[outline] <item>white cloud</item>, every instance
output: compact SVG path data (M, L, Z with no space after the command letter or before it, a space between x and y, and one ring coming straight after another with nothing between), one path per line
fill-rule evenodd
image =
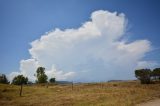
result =
M40 65L35 59L28 59L26 60L21 60L20 63L20 72L13 72L8 75L10 76L8 76L10 81L16 76L21 74L28 78L30 81L35 81L36 79L36 77L34 76L36 73L36 71L37 67L42 66L44 65ZM58 70L53 66L50 70L46 69L45 72L48 77L48 79L55 77L58 79L56 80L65 80L74 76L75 73L73 72L63 73L65 72L61 71Z
M155 61L139 61L137 64L136 70L137 69L143 69L144 68L153 69L159 66L159 64Z
M11 82L14 77L20 74L19 72L12 72L7 76L9 81Z
M58 80L68 80L74 77L75 77L75 72L71 72L73 71L65 73L61 70L58 70L54 67L56 66L52 66L51 70L47 70L46 73L49 78L55 77L57 81Z
M37 60L36 62L35 59L29 59L25 60L21 60L20 63L20 72L14 72L10 73L9 78L10 76L10 82L11 80L12 79L16 76L20 74L23 74L26 78L27 76L30 81L35 81L36 79L34 76L35 72L36 74L36 69L39 65Z
M108 11L98 10L100 11L97 11L93 12L91 16L92 22L93 23L97 26L98 30L102 33L100 34L107 37L106 38L109 42L109 40L113 41L111 40L116 40L122 36L124 34L127 22L127 21L124 14L123 13L119 14L117 14L117 12L112 13Z
M71 29L61 30L58 28L45 34L41 36L41 38L36 40L31 43L31 49L28 50L31 55L31 59L26 60L22 60L21 63L20 69L23 74L28 76L32 80L34 79L32 74L34 74L36 69L39 65L46 67L46 73L50 78L52 74L59 80L63 80L86 81L103 81L113 79L130 79L134 78L133 72L139 61L142 61L145 53L151 51L151 43L147 40L139 40L132 42L124 41L123 39L125 36L127 24L127 20L123 13L117 14L117 12L112 12L100 10L92 13L91 16L91 20L86 22L80 27L76 29Z

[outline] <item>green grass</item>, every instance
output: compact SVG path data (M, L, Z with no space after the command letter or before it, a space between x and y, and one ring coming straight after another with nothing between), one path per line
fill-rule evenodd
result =
M120 82L100 83L79 84L74 85L73 90L71 85L61 86L63 85L51 85L47 88L46 86L37 85L29 86L24 86L23 90L22 97L19 96L19 92L20 86L11 85L7 85L1 84L0 87L0 106L133 106L136 104L150 100L155 98L159 98L160 96L160 84L156 84L142 85L138 83L140 82L131 81L129 82Z

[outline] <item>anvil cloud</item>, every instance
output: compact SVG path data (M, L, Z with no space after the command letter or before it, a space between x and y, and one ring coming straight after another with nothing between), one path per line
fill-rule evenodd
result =
M137 66L139 67L140 63L144 62L143 58L147 52L151 51L151 45L150 41L146 40L137 40L130 42L126 40L125 36L127 32L127 20L124 13L119 14L116 12L112 12L101 10L99 10L92 13L89 21L87 21L78 28L68 29L62 30L57 28L43 35L38 39L32 42L31 43L31 47L29 51L31 58L26 60L22 60L20 63L20 72L13 72L10 74L10 78L18 74L22 74L28 77L33 81L35 80L34 74L38 66L42 66L46 68L46 73L50 78L55 76L57 80L82 81L105 81L113 79L134 79L134 70Z

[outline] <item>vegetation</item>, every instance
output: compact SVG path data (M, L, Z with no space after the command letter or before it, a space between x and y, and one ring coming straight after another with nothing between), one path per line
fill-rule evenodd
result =
M72 87L71 84L63 85L55 85L53 86L51 85L47 88L44 86L37 84L29 86L25 85L23 88L23 96L21 97L16 93L19 92L19 87L14 85L12 85L0 84L0 102L1 106L53 106L133 106L142 102L143 102L156 98L160 97L160 84L140 84L139 82L135 81L130 81L128 82L117 82L97 83L93 83L73 84L74 88L72 91Z
M28 78L23 76L24 75L19 75L15 77L14 76L12 83L12 84L17 85L21 85L20 88L20 90L19 95L22 96L22 94L23 84L27 84L28 82Z
M141 81L142 84L149 84L150 82L151 70L149 69L138 69L140 70L135 70L135 74L137 78Z
M55 78L52 78L48 81L51 83L55 83L56 79L55 81Z
M149 69L141 69L135 70L135 76L140 80L142 84L150 84L151 83L151 79L153 76L156 81L157 79L160 80L160 68L156 68L152 71Z
M43 67L38 67L36 72L37 74L36 75L37 79L37 83L46 83L48 78L46 74L45 73L45 68Z
M45 73L45 68L43 67L38 67L36 71L37 83L39 83L40 84L24 85L23 88L23 97L22 94L22 85L28 83L28 78L23 76L24 75L19 75L13 78L12 85L0 84L0 104L1 106L5 106L12 105L12 106L23 105L23 106L28 105L45 106L43 105L52 106L118 106L133 106L142 102L143 102L156 98L160 97L160 68L155 68L153 71L149 69L143 69L135 70L135 76L140 80L142 84L141 84L137 81L114 82L100 83L85 83L77 84L69 83L65 85L51 84L51 83L55 83L55 78L53 78L49 79L50 84L49 82L47 85L47 89L46 89L45 85L47 84L42 84L47 82L48 77ZM6 77L5 78L4 75L0 79L1 80L3 81ZM152 81L155 81L155 84L148 84ZM16 85L21 85L20 91L18 86ZM17 92L19 92L20 98L17 93ZM6 79L5 82L9 82Z
M9 83L7 77L6 79L6 75L5 74L1 74L0 77L0 83L4 84L8 84Z
M28 78L23 76L24 75L19 75L15 77L14 77L12 81L12 84L17 85L27 84L28 82Z
M153 76L155 80L160 80L160 68L155 68L152 73L152 78Z

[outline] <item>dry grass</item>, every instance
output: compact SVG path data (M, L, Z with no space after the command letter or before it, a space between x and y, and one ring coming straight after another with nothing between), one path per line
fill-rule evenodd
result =
M130 82L120 82L100 83L79 84L75 85L74 86L73 91L71 85L61 86L63 85L50 85L47 89L46 86L35 85L31 86L24 86L23 91L22 97L19 97L19 86L9 85L0 85L0 106L133 106L138 103L144 102L155 98L160 98L160 84L155 84L143 85L139 84L139 82L132 81Z

